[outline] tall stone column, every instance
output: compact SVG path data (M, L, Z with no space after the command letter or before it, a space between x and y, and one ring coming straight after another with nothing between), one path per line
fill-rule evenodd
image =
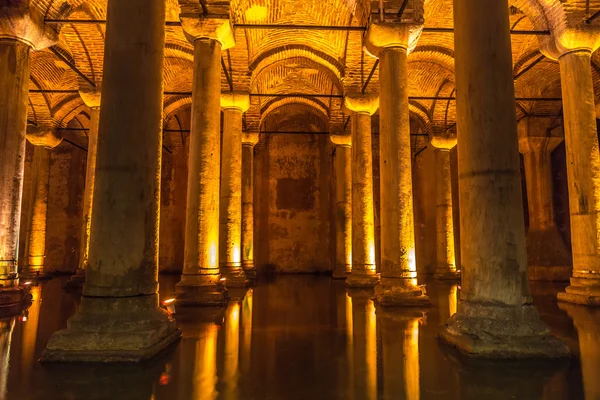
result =
M252 279L256 278L256 268L254 262L254 210L253 206L254 192L254 146L258 143L259 137L258 133L244 133L242 136L242 230L241 234L242 252L242 267L248 278Z
M457 311L440 330L439 337L464 352L478 357L497 358L536 358L568 356L569 351L565 344L553 337L540 319L532 303L527 276L524 223L521 189L520 172L508 9L504 2L482 2L478 0L454 0L454 13L456 70L459 185L461 225L462 289Z
M372 23L367 33L365 47L373 55L379 57L380 79L380 169L381 253L381 279L376 289L377 300L382 306L423 305L429 304L429 299L417 282L413 205L412 178L412 163L408 93L408 84L407 55L416 44L422 30L422 25L412 25L396 23Z
M184 262L181 280L177 285L177 299L180 304L189 304L222 305L225 300L225 292L221 281L221 273L219 267L219 213L220 169L220 108L221 86L221 51L234 45L234 39L230 20L182 18L182 23L186 36L194 45L194 74L192 92L192 115L188 169L188 183L186 216Z
M242 266L241 248L242 212L242 114L248 110L250 104L248 93L231 92L221 94L221 107L223 111L223 133L220 200L220 265L222 274L228 287L245 287L248 281Z
M18 248L20 224L24 168L30 64L30 54L32 50L41 50L55 43L59 33L44 25L42 16L32 15L33 10L29 6L28 1L16 0L0 7L0 139L0 201L0 285L11 286L17 277L18 259Z
M79 264L75 274L71 278L69 285L78 286L83 285L85 278L85 273L89 265L89 253L93 198L94 192L97 151L99 122L101 101L101 92L96 92L80 91L80 95L84 102L90 109L90 124L88 132L87 161L86 159L86 176L83 197L83 206L82 225L80 243Z
M524 158L529 216L529 228L526 236L529 279L539 281L567 281L571 273L571 262L569 252L559 232L554 217L552 173L551 168L551 153L563 140L560 129L550 129L551 118L527 117L518 122L519 149Z
M450 152L456 145L456 137L436 135L432 135L430 143L434 148L435 166L436 220L436 228L437 262L435 276L438 279L447 279L451 280L460 279L460 272L456 266L453 209L452 195L451 172Z
M138 361L151 357L177 339L180 335L174 322L158 305L158 246L160 191L161 133L163 102L163 76L165 5L164 0L108 0L107 18L110 22L107 26L99 137L103 139L98 142L89 261L83 293L78 311L67 323L67 328L54 334L42 356L42 361L72 361L97 362Z
M571 50L565 50L559 58L563 104L567 173L568 180L573 268L570 284L564 292L558 294L558 300L592 306L600 306L600 153L597 133L591 60L592 49L580 48Z
M50 160L50 150L62 143L62 138L58 137L55 129L42 126L28 129L27 136L28 141L35 146L32 165L32 184L31 197L28 212L28 222L25 249L26 260L23 266L20 276L28 278L44 278L47 274L44 269L45 261L47 221L47 215L49 188Z
M371 117L377 110L379 105L378 98L372 95L348 95L344 100L344 106L345 112L351 115L352 139L353 146L352 151L352 269L346 281L346 285L352 288L373 287L377 284L378 278L376 271L375 252L374 217L373 178L371 124Z
M333 273L333 279L346 279L352 268L352 144L352 139L351 135L336 135L332 134L330 137L332 143L336 145L335 154L335 215L336 251L336 261Z

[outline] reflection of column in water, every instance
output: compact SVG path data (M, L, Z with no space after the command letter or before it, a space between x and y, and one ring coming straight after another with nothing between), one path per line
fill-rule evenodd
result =
M240 310L240 304L236 301L230 301L226 309L225 322L225 340L224 373L223 377L224 381L224 389L223 398L228 399L233 399L237 397L238 364L239 356L239 332Z
M216 324L207 324L205 329L201 332L198 340L196 353L197 355L194 382L193 399L198 400L205 400L214 399L218 396L215 387L217 379L217 367L216 363L217 357L217 344L218 328Z
M420 396L419 336L420 318L424 315L417 311L395 310L389 310L377 309L378 313L382 339L383 377L383 390L385 399L397 399L418 400Z
M9 367L10 350L12 335L15 323L15 318L8 319L1 319L0 322L0 399L6 399L6 389L8 377Z
M21 352L22 356L21 373L22 383L25 385L29 384L29 378L35 359L35 351L41 304L42 285L31 287L32 303L28 310L26 317L23 317L22 332L22 337Z
M595 399L600 399L600 379L598 379L600 368L600 309L596 309L562 302L559 302L559 306L562 310L566 311L573 321L578 333L582 373L583 377L584 391L586 400Z
M455 284L451 286L449 296L449 315L450 317L456 313L457 312L458 290L458 286L459 285Z
M348 390L347 396L348 400L353 400L354 398L353 382L354 368L354 357L353 350L354 346L353 341L353 325L352 302L352 298L344 291L345 299L345 316L347 348L346 350L348 379L347 380L348 385L347 392Z
M375 306L373 300L368 300L366 306L366 333L365 337L366 341L366 356L367 378L367 399L377 399L377 350L376 327L376 323Z
M242 336L241 361L242 372L245 373L249 372L251 361L251 352L252 330L253 306L253 289L249 289L245 297L242 306L242 330L243 332Z
M353 339L351 344L352 348L353 365L351 369L353 386L351 390L349 390L356 399L376 399L377 395L377 356L375 307L371 299L373 296L373 291L357 291L351 290L349 294L351 297L351 305L352 313L351 322Z

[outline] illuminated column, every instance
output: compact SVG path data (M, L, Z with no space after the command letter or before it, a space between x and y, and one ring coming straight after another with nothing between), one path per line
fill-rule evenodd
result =
M165 0L108 1L107 18L110 22L107 26L100 126L94 192L94 204L89 259L82 299L77 313L68 320L67 329L54 333L42 355L42 361L76 361L95 362L138 361L154 356L180 336L175 323L158 305L158 232L160 196L160 174L163 98L163 75L165 7Z
M351 141L352 137L349 135L332 135L330 137L331 141L336 145L335 156L335 180L336 184L335 193L335 211L336 219L335 223L336 241L336 263L333 272L333 278L340 279L346 279L352 268L352 152Z
M594 101L594 90L591 63L591 56L593 49L582 48L566 51L558 58L560 66L565 136L567 175L568 176L573 273L570 284L564 292L558 294L558 300L593 306L600 306L600 157Z
M580 352L581 368L583 379L584 393L586 399L596 399L600 398L600 381L598 378L598 372L600 369L600 310L595 308L588 308L577 305L559 302L559 309L566 311L573 321L578 333L578 339Z
M378 278L376 273L375 254L374 222L373 185L371 123L371 117L378 109L378 98L370 95L348 95L344 100L345 112L351 115L352 137L353 146L352 151L352 269L346 281L347 287L373 287L377 284Z
M478 0L455 0L454 6L456 70L459 185L461 222L462 288L457 311L440 330L439 337L464 352L482 357L503 358L553 357L568 356L569 351L566 345L550 335L548 328L542 323L532 303L527 276L525 239L512 65L508 9L504 2L482 2Z
M519 149L524 158L529 216L529 228L527 234L528 275L530 280L553 281L565 281L569 279L571 272L571 262L569 252L558 230L554 217L551 162L551 153L563 140L562 135L559 129L551 130L549 125L553 121L546 118L528 117L518 121Z
M32 9L25 0L16 0L0 7L0 182L0 285L12 285L17 276L19 237L25 152L30 63L30 54L32 50L39 50L51 46L57 40L58 32L33 22L40 20L29 14Z
M460 272L456 267L454 231L451 174L450 152L456 145L456 137L446 137L434 135L431 139L431 144L435 149L434 153L435 161L436 217L437 263L435 277L439 279L460 279Z
M381 279L376 288L377 301L383 305L428 305L429 301L422 288L417 285L414 226L412 182L412 163L408 93L408 81L407 58L408 54L416 44L422 30L422 25L395 24L389 23L372 23L366 35L365 48L373 55L379 57L380 79L380 106L379 110L380 132L380 169L381 255Z
M222 305L225 300L225 293L220 283L219 256L219 213L220 169L220 109L221 87L221 51L234 46L234 39L230 20L182 18L182 23L186 37L194 44L194 74L192 92L192 117L189 153L184 262L181 280L177 285L177 299L180 304Z
M50 159L50 150L62 143L62 138L58 137L55 129L48 127L38 127L28 129L27 136L28 141L35 146L32 165L32 187L30 203L28 213L29 218L27 230L25 253L27 259L21 272L21 277L36 278L42 278L46 275L44 271L46 242L48 197L49 187Z
M249 109L249 97L247 93L231 92L221 94L221 107L223 111L223 133L220 200L220 264L222 274L225 278L227 287L245 287L248 281L243 269L241 256L242 204L242 114Z
M75 275L72 276L69 284L74 285L82 285L85 280L85 272L89 265L89 252L92 212L93 196L94 190L98 135L101 99L101 92L94 92L80 91L80 95L84 102L90 109L90 124L88 132L88 138L85 187L83 195L83 207L82 226L80 242L79 264Z
M253 205L254 189L254 146L258 143L259 137L258 133L244 133L242 136L242 228L241 232L242 262L242 267L250 280L256 278L256 270L254 262L254 210Z

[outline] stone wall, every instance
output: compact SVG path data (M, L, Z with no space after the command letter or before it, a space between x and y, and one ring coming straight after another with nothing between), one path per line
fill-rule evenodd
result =
M330 226L333 215L331 206L333 181L332 164L332 148L327 135L315 135L277 134L262 138L255 151L255 258L258 271L273 270L283 272L302 273L331 271L333 254Z

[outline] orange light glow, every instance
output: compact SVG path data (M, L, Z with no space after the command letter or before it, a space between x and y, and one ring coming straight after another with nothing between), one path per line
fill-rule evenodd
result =
M408 322L404 335L404 371L405 381L406 399L411 400L418 400L420 397L420 379L419 356L419 319L414 319Z
M458 285L453 285L450 290L449 297L449 308L450 316L454 315L457 311L458 291Z
M197 344L197 350L199 365L195 368L194 383L194 394L192 397L196 399L215 399L217 395L215 384L217 381L217 349L218 327L216 324L209 324L201 334Z
M209 250L209 256L210 268L218 268L218 250L217 252L218 246L218 240L212 240L211 243Z
M367 379L367 387L368 399L377 399L377 348L376 325L376 317L374 301L369 299L366 306L366 357Z
M253 22L264 21L268 15L268 11L267 7L260 5L255 4L248 8L245 13L245 17L247 22Z

